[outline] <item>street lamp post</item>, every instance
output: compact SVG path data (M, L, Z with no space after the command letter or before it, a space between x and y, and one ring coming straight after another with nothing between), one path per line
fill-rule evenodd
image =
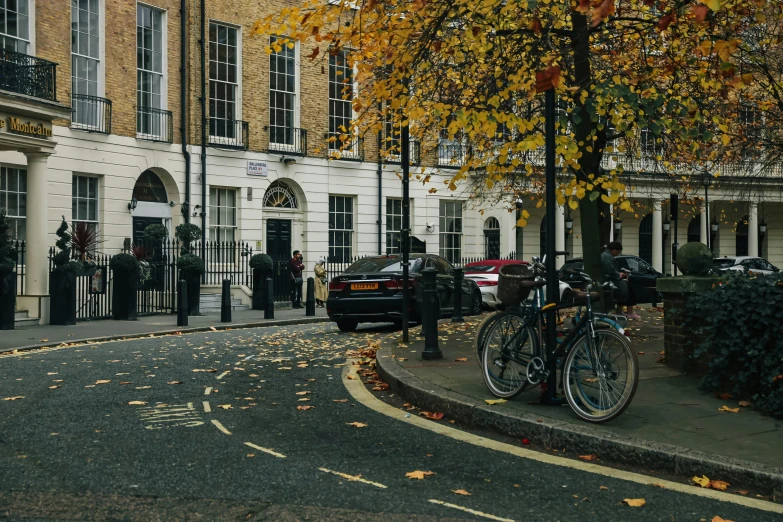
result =
M614 235L615 241L619 241L622 228L622 221L618 219L614 220Z
M759 226L759 256L762 256L762 245L766 235L767 231L767 225L763 216Z
M713 220L710 226L711 231L710 234L710 246L709 244L710 249L714 252L714 239L719 229L719 224L717 220L713 216Z

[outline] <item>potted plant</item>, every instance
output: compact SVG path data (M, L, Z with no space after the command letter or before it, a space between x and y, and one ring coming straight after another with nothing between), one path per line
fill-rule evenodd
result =
M270 275L274 267L274 263L271 257L266 254L260 253L252 256L249 261L249 265L253 271L253 283L252 310L264 310L266 294L266 280Z
M180 278L187 281L188 315L200 315L200 290L201 276L204 272L204 261L196 255L187 253L181 256L177 260L177 264L180 274Z
M144 260L149 265L150 276L146 279L149 280L148 288L154 288L161 289L165 288L165 277L166 272L165 267L167 261L163 244L168 237L169 233L167 228L161 224L153 224L146 227L143 232L144 242L142 246L147 254L147 256ZM143 260L139 258L140 263Z
M83 222L77 222L71 231L71 237L70 241L72 250L72 254L80 266L77 267L77 271L82 275L91 276L93 275L97 267L92 259L92 255L95 251L97 245L101 243L96 226Z
M81 265L71 260L71 243L72 238L68 231L68 224L63 216L61 224L56 233L59 239L55 243L57 250L52 259L53 267L49 275L50 298L50 324L55 325L75 325L76 319L76 273Z
M0 212L0 330L12 330L15 326L16 282L17 275L15 271L17 256L17 252L8 236L9 225L5 211Z
M140 263L134 255L123 253L112 256L110 263L110 267L113 273L112 314L114 320L137 320L137 293L138 283L140 276Z

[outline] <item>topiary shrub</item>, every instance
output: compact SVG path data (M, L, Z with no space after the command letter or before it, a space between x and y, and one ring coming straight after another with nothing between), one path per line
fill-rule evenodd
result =
M150 246L156 246L163 242L162 241L168 237L168 230L164 225L160 224L153 224L146 227L143 232L143 236L145 241L149 243Z
M705 390L712 391L731 392L736 399L748 399L755 408L768 415L783 419L783 323L778 315L783 308L783 282L778 274L751 278L744 274L728 274L711 291L698 293L691 296L682 312L683 327L702 338L702 342L694 351L692 358L706 357L708 369L700 384Z
M182 254L191 253L191 243L200 239L201 239L201 229L196 225L189 223L184 223L177 226L175 232L175 236L183 243L182 250Z
M111 258L110 265L111 269L116 272L121 272L127 274L133 274L138 275L140 266L139 262L135 256L127 253L122 253L115 255Z
M17 252L8 236L10 227L5 210L0 213L0 276L10 273L16 268Z
M204 273L205 267L203 260L197 256L192 254L187 254L180 256L177 260L177 266L180 271L189 274L195 273L200 274Z
M72 239L71 235L68 231L68 224L63 215L61 224L56 233L59 239L56 241L55 245L58 251L53 258L54 271L58 272L67 271L76 271L79 265L71 260L71 243Z
M699 242L691 242L686 244L677 250L676 265L684 275L697 276L708 276L713 268L713 253L707 246Z
M266 254L260 253L254 255L250 258L249 265L253 270L269 271L273 269L274 263L271 257Z

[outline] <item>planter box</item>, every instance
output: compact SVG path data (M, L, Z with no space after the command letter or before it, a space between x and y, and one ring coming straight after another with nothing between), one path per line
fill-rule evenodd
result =
M137 291L138 281L137 274L115 271L113 280L112 301L112 316L114 320L129 320L133 321L137 320Z
M76 273L73 271L56 271L50 273L49 277L50 299L50 324L55 325L76 325Z
M17 276L16 272L10 272L0 277L0 330L13 330L15 327L15 313Z

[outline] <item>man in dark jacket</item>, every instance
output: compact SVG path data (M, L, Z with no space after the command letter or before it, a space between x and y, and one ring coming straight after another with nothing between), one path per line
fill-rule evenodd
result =
M302 308L301 301L302 297L303 275L304 265L302 262L303 256L298 250L294 250L292 258L289 262L289 268L292 284L292 294L291 292L292 307L296 309L298 308Z
M640 319L639 316L633 313L633 304L630 300L629 292L629 288L625 280L626 274L621 273L617 270L614 258L622 252L622 246L620 242L614 241L609 243L608 247L601 255L601 270L605 280L613 283L618 288L615 292L615 298L618 304L618 310L621 314L622 305L626 305L626 311L624 315L630 319Z

